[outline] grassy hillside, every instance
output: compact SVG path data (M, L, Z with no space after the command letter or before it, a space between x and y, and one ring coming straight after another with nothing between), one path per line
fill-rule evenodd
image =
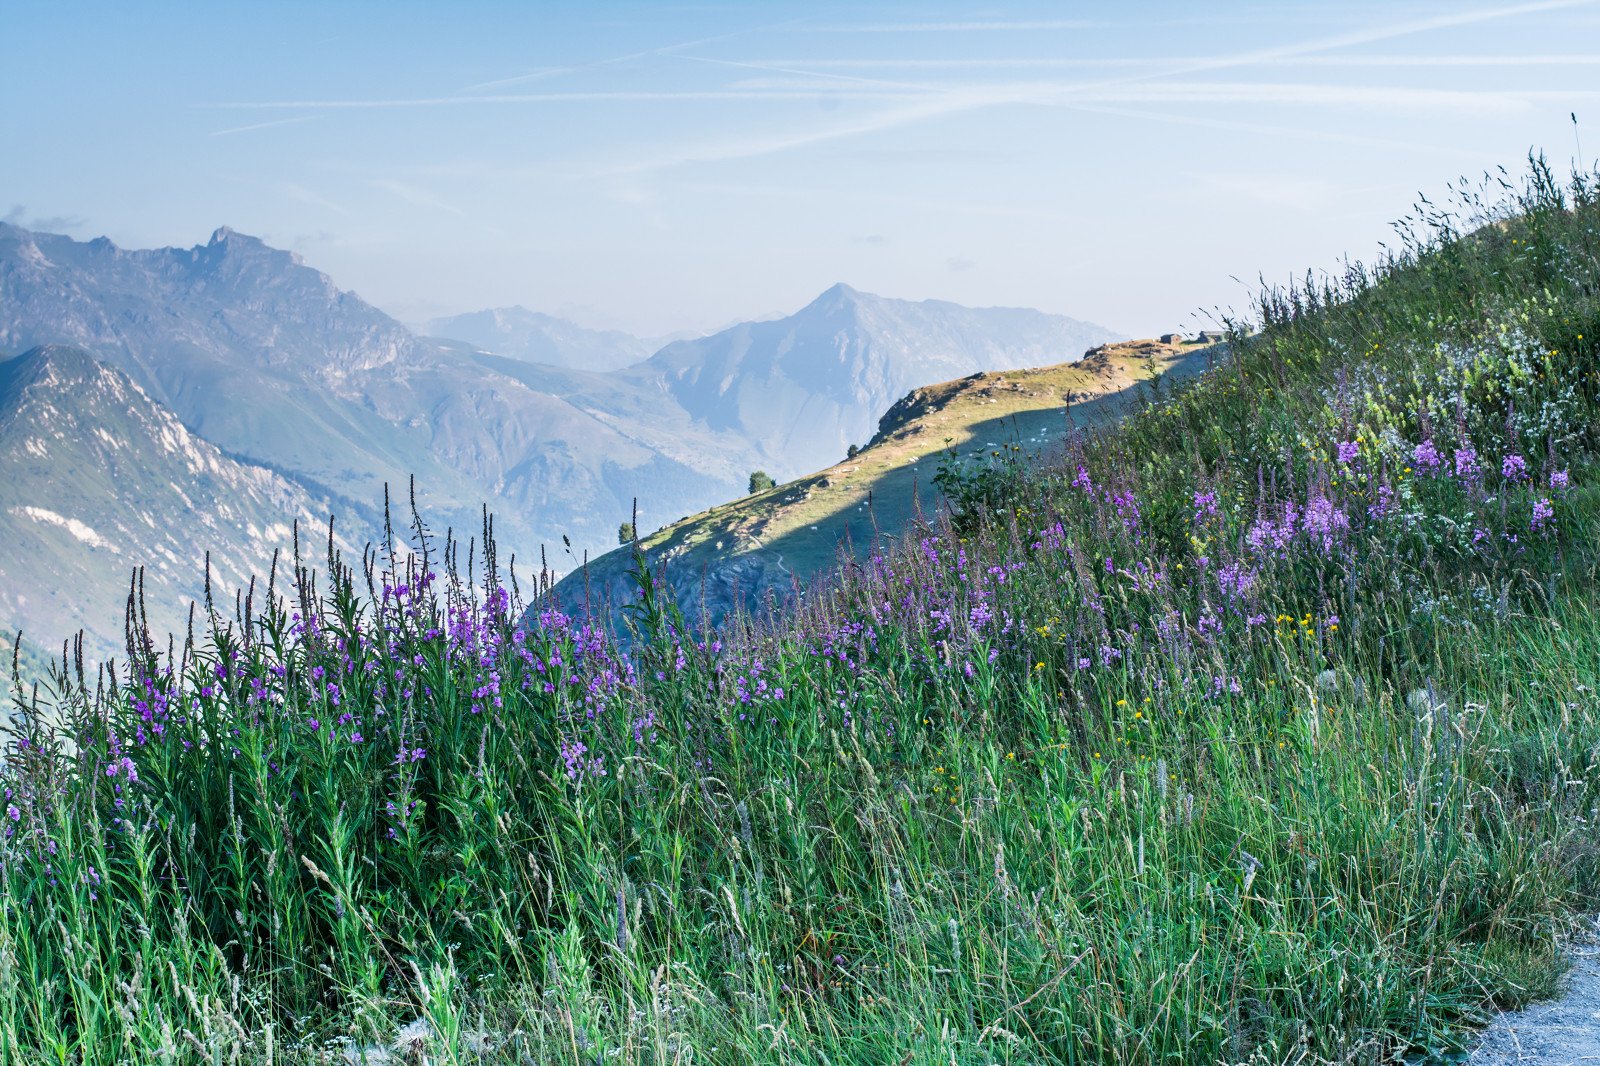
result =
M1057 460L1005 464L967 479L953 515L843 574L828 593L778 621L691 638L649 581L629 614L640 635L629 652L547 606L524 628L490 561L447 552L355 574L335 561L245 627L218 619L210 638L174 662L152 653L120 670L117 690L67 701L66 736L32 735L9 753L0 881L0 1061L349 1062L383 1046L390 1062L748 1063L1368 1063L1446 1059L1488 1010L1552 992L1562 969L1555 940L1600 885L1600 475L1600 195L1588 178L1559 188L1541 169L1506 203L1424 218L1397 259L1314 286L1269 293L1227 361L1111 426L1077 433Z
M844 558L864 558L939 506L938 473L950 458L965 467L1003 454L1042 457L1059 449L1069 425L1095 426L1141 403L1140 384L1158 373L1178 381L1203 368L1216 352L1189 345L1171 346L1148 340L1102 345L1075 362L1030 369L979 374L914 390L884 414L877 434L856 455L817 472L682 519L642 538L640 547L688 619L717 622L734 610L756 613L770 598L781 603ZM622 546L566 577L557 595L571 611L589 607L608 616L633 597L632 548Z

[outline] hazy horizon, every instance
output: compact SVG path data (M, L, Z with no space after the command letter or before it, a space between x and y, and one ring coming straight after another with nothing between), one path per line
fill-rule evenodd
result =
M1545 150L1564 172L1586 132L1600 57L1600 9L1593 0L1511 4L1220 5L1197 17L1175 4L1145 4L1135 19L1113 4L700 4L280 6L258 11L18 2L0 16L8 78L0 131L18 163L0 186L0 218L84 238L105 234L122 246L196 245L222 224L294 250L339 283L407 322L512 304L651 337L794 310L837 281L889 297L1041 308L1137 335L1205 326L1196 309L1243 305L1255 281L1373 256L1420 191L1437 199L1450 181Z

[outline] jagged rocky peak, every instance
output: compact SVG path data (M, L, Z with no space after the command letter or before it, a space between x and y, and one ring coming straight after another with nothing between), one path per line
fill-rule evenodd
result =
M283 254L282 250L269 247L261 238L253 235L242 233L227 225L223 225L214 230L206 247L226 247L231 250L239 250L260 248Z
M227 225L223 225L214 230L206 245L193 249L197 259L209 258L213 260L236 257L249 257L262 262L304 267L304 260L298 254L288 250L274 247L259 237L243 233ZM330 291L335 291L330 279L316 271L318 276L324 278Z

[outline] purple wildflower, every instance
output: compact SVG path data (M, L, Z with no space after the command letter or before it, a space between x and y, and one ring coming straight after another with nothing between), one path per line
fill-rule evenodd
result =
M1370 518L1376 519L1383 518L1394 510L1395 492L1387 485L1380 485L1375 492L1373 502L1367 506L1367 513Z
M1217 571L1217 580L1220 590L1231 599L1240 599L1249 595L1254 588L1258 575L1256 570L1244 568L1236 563L1227 563Z
M1349 528L1349 516L1327 497L1319 495L1309 502L1302 520L1302 527L1320 547L1325 555Z
M1440 453L1432 440L1424 440L1412 449L1412 466L1418 474L1430 475L1438 471L1442 461Z
M1554 514L1554 510L1550 501L1546 498L1540 497L1533 505L1532 513L1530 521L1530 528L1536 532L1544 532Z

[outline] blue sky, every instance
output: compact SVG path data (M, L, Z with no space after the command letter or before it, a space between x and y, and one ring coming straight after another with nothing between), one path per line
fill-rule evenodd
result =
M1 217L130 246L198 244L223 223L294 249L341 284L405 319L513 303L650 335L794 309L837 280L889 296L1043 307L1140 335L1203 324L1196 312L1243 305L1255 281L1371 256L1419 191L1438 197L1450 181L1545 149L1564 170L1576 155L1572 111L1590 159L1600 152L1600 3L1590 0L1514 3L810 3L94 4L8 0L0 9Z

